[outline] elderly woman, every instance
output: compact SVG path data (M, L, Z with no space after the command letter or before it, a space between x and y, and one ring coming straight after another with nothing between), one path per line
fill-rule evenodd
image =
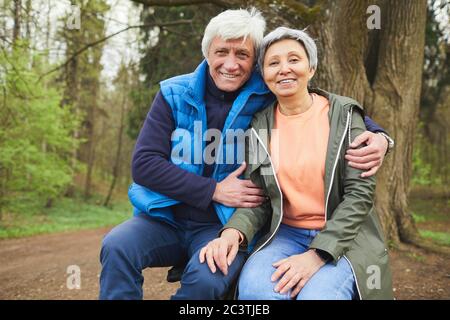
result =
M206 261L215 272L215 263L225 274L236 253L232 248L253 249L241 272L238 284L239 299L392 299L392 288L387 251L380 224L373 206L375 179L361 177L362 171L350 167L345 159L345 152L355 137L365 131L362 107L354 100L320 90L309 89L308 84L314 75L317 65L317 51L315 43L308 34L302 31L280 27L267 35L263 40L258 63L265 82L278 100L272 105L254 115L248 149L249 154L246 175L256 184L264 189L268 200L257 208L239 208L224 227L219 237L200 250L200 261Z

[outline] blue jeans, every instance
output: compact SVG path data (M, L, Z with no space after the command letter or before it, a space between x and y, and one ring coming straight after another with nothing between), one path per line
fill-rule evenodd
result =
M271 277L276 269L271 265L275 262L293 255L305 252L316 235L320 231L297 228L282 224L271 243L250 257L244 266L239 281L239 300L290 300L291 289L287 294L280 294L274 291L276 283L271 281ZM297 296L296 300L350 300L354 297L356 290L355 281L350 264L345 258L341 258L335 266L333 263L328 263L321 267L308 281Z
M227 293L242 267L246 255L240 251L229 268L227 277L219 269L213 274L205 263L201 264L198 257L200 249L217 236L223 225L217 224L196 222L185 220L177 221L182 228L176 228L160 220L155 219L145 214L140 214L113 228L103 240L100 256L102 267L100 279L100 299L143 299L142 285L144 280L142 270L148 267L162 267L187 264L181 279L181 286L172 299L214 300L221 298Z

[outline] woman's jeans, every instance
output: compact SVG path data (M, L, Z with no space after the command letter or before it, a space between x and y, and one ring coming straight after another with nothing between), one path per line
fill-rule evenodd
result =
M271 282L271 276L277 270L271 265L275 262L293 255L304 253L308 248L310 244L319 231L297 228L281 224L280 228L271 243L250 257L244 266L239 281L239 299L242 300L290 300L291 289L285 294L279 294L273 290L277 282ZM345 258L341 258L336 265L330 262L321 267L308 281L297 296L296 300L350 300L355 297L356 289L355 281L350 264Z

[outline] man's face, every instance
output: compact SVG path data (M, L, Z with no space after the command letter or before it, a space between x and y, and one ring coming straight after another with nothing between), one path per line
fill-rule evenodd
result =
M215 37L211 43L209 50L207 59L211 76L217 87L222 90L228 92L232 92L238 90L250 77L254 63L254 49L253 42L248 38L244 42L242 38L238 39L226 40L226 41L219 37Z

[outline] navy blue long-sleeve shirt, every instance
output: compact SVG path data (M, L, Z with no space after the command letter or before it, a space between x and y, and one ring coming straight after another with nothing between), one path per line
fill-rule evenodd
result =
M181 218L204 222L220 222L212 205L212 198L217 182L211 177L214 169L214 164L204 164L204 171L202 176L192 173L180 168L169 161L171 150L171 133L176 129L172 111L160 92L158 92L155 98L138 137L133 155L132 168L132 176L134 181L139 184L181 202L182 203L172 207L175 218ZM228 113L239 91L231 93L222 91L216 87L211 77L208 74L205 95L207 118L207 128L222 130ZM385 131L369 118L365 116L365 123L368 131L375 132Z
M172 207L175 217L205 222L220 222L212 205L212 199L216 186L216 181L211 177L214 170L214 164L204 164L204 170L202 176L188 172L169 162L171 150L171 133L176 129L172 111L160 92L158 92L154 100L137 140L133 157L132 168L133 180L139 184L183 203ZM226 118L231 108L233 101L237 98L239 91L231 93L225 92L216 87L211 77L207 76L207 87L205 91L205 101L207 117L207 128L222 131ZM208 144L214 141L209 141Z

